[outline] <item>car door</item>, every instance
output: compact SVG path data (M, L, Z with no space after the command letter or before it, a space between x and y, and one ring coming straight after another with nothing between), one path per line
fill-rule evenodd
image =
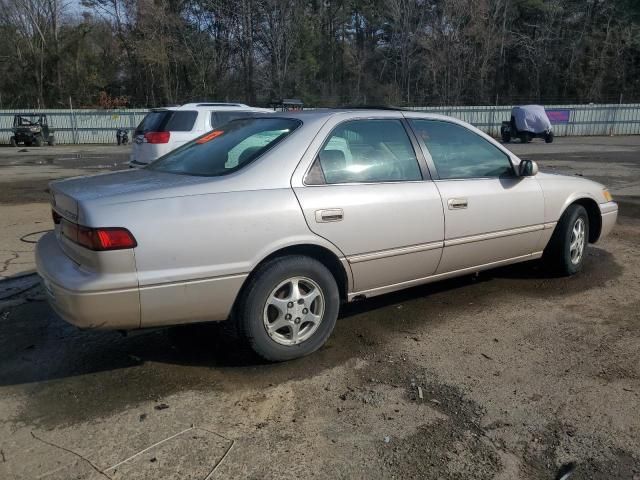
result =
M444 251L437 272L439 274L516 259L523 259L535 253L544 225L544 200L542 191L535 177L521 177L516 174L509 155L478 131L450 121L414 118L409 121L426 153L426 157L435 177L434 182L442 197L445 220Z
M315 151L312 163L301 184L294 188L310 229L333 243L343 252L351 267L354 281L353 290L357 293L372 295L396 288L403 284L432 275L436 270L441 254L444 230L442 205L439 193L429 178L423 156L419 158L402 119L397 116L393 118L352 119L335 125L325 125L324 135L320 134L321 147Z
M165 129L171 132L170 146L169 151L177 148L183 145L206 132L204 115L202 111L198 110L175 110L169 119Z

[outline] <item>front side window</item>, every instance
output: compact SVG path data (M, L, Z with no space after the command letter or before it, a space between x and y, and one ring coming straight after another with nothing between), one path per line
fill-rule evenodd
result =
M513 176L514 172L510 161L507 155L485 139L461 125L445 121L431 120L410 120L411 124L419 138L423 140L433 160L440 179L499 178L497 177Z
M299 120L283 118L247 118L233 121L196 139L158 159L147 167L151 170L173 173L202 176L219 176L229 174L242 168L279 143L302 124Z
M418 162L410 140L400 120L357 120L346 122L338 126L330 135L309 172L305 181L308 184L325 184L386 182L395 181L413 181L422 179Z

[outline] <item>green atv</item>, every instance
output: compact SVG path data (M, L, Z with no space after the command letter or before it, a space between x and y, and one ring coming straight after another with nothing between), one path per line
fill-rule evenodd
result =
M51 146L55 145L54 130L49 128L46 115L42 114L23 114L14 116L13 129L13 135L10 139L10 144L15 147L22 143L26 146L30 146L34 145L40 147L46 143Z

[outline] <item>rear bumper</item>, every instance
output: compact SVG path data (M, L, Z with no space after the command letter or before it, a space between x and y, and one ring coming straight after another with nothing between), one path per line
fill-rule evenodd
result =
M100 284L109 283L106 275L84 270L64 253L58 243L54 233L47 233L38 243L35 251L37 270L42 280L48 301L54 310L66 321L81 328L92 329L132 329L140 327L140 300L137 286L126 289L110 289L100 290ZM77 290L79 285L90 286L91 290Z
M618 214L618 207L617 203L613 201L605 203L599 205L600 210L601 214L601 222L602 222L600 235L599 238L602 238L609 234L613 228L616 222Z
M129 160L129 165L132 167L138 167L146 165L154 161L172 150L175 146L170 143L162 144L157 144L141 143L138 138L134 137L134 141Z
M119 281L121 274L95 273L81 267L64 253L54 233L49 233L41 238L36 247L36 264L48 301L53 309L67 322L84 329L126 330L147 327L163 326L208 321L222 321L228 318L236 298L248 274L241 274L212 278L144 286L140 288L137 284L129 288L113 288L115 281Z

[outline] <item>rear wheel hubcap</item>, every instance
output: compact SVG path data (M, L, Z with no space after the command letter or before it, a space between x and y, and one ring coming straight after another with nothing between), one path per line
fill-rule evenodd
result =
M279 344L289 346L298 344L307 340L316 332L323 318L325 307L325 297L319 285L310 278L297 276L288 279L282 282L273 289L267 298L263 312L263 321L265 329L272 340Z

